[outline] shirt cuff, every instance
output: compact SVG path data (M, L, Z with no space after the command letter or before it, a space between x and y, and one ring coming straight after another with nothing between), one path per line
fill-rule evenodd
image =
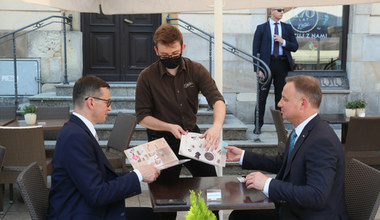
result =
M245 151L244 149L241 155L241 157L239 163L241 165L242 165L245 152Z
M133 172L135 172L139 180L139 182L142 182L143 178L141 173L138 169L134 169Z
M268 178L265 183L263 191L265 195L266 194L267 197L269 197L269 186L272 179L273 178Z
M286 41L287 40L283 39L282 47L285 47L286 45Z

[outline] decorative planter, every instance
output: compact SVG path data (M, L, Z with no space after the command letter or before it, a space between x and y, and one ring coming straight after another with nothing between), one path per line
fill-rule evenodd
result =
M31 125L35 124L36 123L37 115L34 113L28 113L24 115L25 120L26 124Z
M356 109L345 109L345 114L347 118L356 116Z
M361 117L365 117L365 108L360 108L356 109L356 116Z

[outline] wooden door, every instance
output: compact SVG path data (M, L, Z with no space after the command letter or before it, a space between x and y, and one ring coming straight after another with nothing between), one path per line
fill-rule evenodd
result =
M107 81L124 81L135 82L140 72L146 67L158 59L153 50L153 36L155 31L161 23L161 14L125 15L103 15L91 13L81 13L81 25L83 36L83 75L95 75Z

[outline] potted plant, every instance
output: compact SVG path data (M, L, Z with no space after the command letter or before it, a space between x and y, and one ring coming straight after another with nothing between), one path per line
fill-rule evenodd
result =
M345 106L346 107L345 111L345 114L347 118L352 117L356 115L356 101L350 101L352 102L348 102Z
M365 117L365 110L366 104L367 106L366 100L365 98L361 98L361 99L356 100L356 116L361 117Z
M38 109L37 106L33 105L26 105L23 107L24 115L24 116L26 124L31 125L35 124L36 122L37 117L36 113Z
M190 209L185 217L186 220L200 220L198 219L207 220L215 220L217 219L214 213L208 209L208 207L205 203L204 199L201 196L201 190L198 194L198 199L193 190L190 190L190 201L191 205Z

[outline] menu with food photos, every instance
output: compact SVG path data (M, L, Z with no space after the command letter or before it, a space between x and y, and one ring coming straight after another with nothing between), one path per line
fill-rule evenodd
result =
M179 160L170 147L164 138L161 138L156 140L142 144L132 148L130 148L124 151L133 168L136 169L144 165L152 164L156 167L161 170L190 161L190 159Z
M222 149L209 150L207 151L204 147L205 140L204 138L200 138L201 134L197 133L190 132L186 135L182 135L180 144L179 155L185 156L196 160L213 165L215 165L225 167L226 161L226 152L228 151L226 151L223 146Z

